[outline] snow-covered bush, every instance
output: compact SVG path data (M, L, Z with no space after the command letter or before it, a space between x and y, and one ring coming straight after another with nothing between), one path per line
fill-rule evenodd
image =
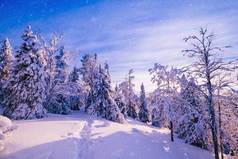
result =
M178 132L178 137L184 139L186 143L188 143L202 148L209 149L209 144L211 137L208 131L209 129L207 122L202 115L197 112L191 112L191 113L183 115L178 122L178 124L176 128L176 132Z
M161 99L158 100L157 106L152 109L152 125L156 127L168 127L169 121L168 114L166 109L165 102L162 96Z
M17 128L12 124L12 123L10 119L1 115L0 116L0 150L1 152L4 148L4 141L7 136L15 129Z
M72 82L69 82L65 83L59 83L55 86L51 95L45 103L44 102L45 108L49 111L47 112L58 114L66 114L70 113L71 109L74 110L78 110L83 107L84 107L85 102L85 98L86 94L85 95L84 88L78 83Z
M180 96L178 96L176 102L178 106L177 109L177 120L175 130L177 133L179 138L181 138L185 140L185 142L202 148L209 149L210 149L211 141L211 135L209 129L207 114L204 108L204 104L205 105L203 96L199 90L198 91L198 87L193 79L187 80L184 75L180 81L181 89Z
M124 99L123 101L123 97L119 90L117 86L116 85L115 91L113 97L121 112L124 116L124 118L127 118L127 109L126 104Z
M48 106L46 107L48 111L48 112L56 114L66 114L70 113L70 106L66 100L65 96L62 94L56 94L52 96L49 100L50 101L47 101Z

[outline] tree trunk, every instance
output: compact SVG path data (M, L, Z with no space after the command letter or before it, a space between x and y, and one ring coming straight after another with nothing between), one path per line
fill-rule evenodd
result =
M211 77L207 76L208 84L207 82L208 94L208 104L210 117L211 123L212 138L213 142L214 149L215 159L219 159L219 147L217 133L217 125L215 116L215 112L213 102L213 97L211 83L210 78Z
M174 122L170 121L170 125L171 135L171 140L173 143L174 139L173 128L173 123Z
M222 123L221 118L221 111L220 100L218 102L219 116L219 135L220 139L219 137L220 141L220 145L221 159L224 159L223 148L223 140L222 136L221 123ZM219 95L218 93L218 97L220 98Z

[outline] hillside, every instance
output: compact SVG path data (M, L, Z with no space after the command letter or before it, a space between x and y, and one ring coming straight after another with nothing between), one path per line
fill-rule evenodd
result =
M46 118L39 120L27 120L15 121L14 124L18 127L6 141L6 147L0 154L0 159L81 159L208 159L213 158L211 153L205 150L186 144L181 140L176 138L174 143L170 143L169 132L167 129L160 129L148 126L142 123L129 119L127 124L120 124L112 122L99 118L89 116L83 113L74 112L70 115L53 115L51 114Z

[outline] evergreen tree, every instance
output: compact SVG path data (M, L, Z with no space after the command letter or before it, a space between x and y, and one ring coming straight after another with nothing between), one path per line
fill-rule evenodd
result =
M101 96L99 100L98 101L101 108L98 110L102 110L101 115L103 117L104 117L109 120L116 121L122 123L124 122L124 116L122 115L118 106L112 97L113 92L111 88L111 79L110 77L108 64L105 64L105 66L103 70L100 66L99 68L99 72L101 76L98 77L101 77L100 90L98 94L100 96Z
M66 81L67 73L66 69L68 65L67 66L66 59L66 55L65 55L66 53L64 47L62 47L64 46L60 47L58 55L55 56L55 64L56 62L55 69L55 81L56 85L58 83L64 83Z
M134 76L132 75L134 71L132 69L130 70L129 71L126 80L120 84L119 85L119 90L121 93L123 102L126 103L126 110L127 116L129 116L135 119L138 119L139 115L138 117L139 110L138 103L138 98L136 94L135 94L133 89L134 85L133 82Z
M140 121L147 123L147 122L151 122L151 118L149 109L147 103L146 98L145 91L143 83L141 85L140 100L140 104L139 117Z
M83 76L84 81L89 87L89 92L87 100L86 112L89 114L93 115L100 116L109 120L115 121L120 123L124 123L124 118L119 109L116 103L112 97L113 96L113 92L111 88L111 80L108 68L108 67L107 63L104 68L101 68L97 61L97 55L95 54L94 56L88 55L83 56L81 72Z
M169 124L168 112L167 114L168 110L166 105L167 102L165 101L169 99L168 98L163 96L161 96L157 94L155 96L156 100L154 104L153 102L154 108L152 110L152 125L158 127L169 127L168 122ZM156 93L156 92L157 91L153 92Z
M94 93L92 88L96 87L94 86L96 82L95 79L97 79L98 74L98 70L99 66L97 62L97 55L95 54L94 56L89 54L87 54L83 56L81 62L82 62L82 66L79 71L82 76L82 80L84 83L85 90L87 94L86 104L85 106L85 110L86 112L89 106L90 106L92 101L93 101L93 95Z
M124 116L126 118L127 117L126 104L123 99L123 96L122 96L118 87L117 85L115 88L115 90L114 99L119 108L121 112Z
M3 42L3 43L0 50L0 98L1 104L3 100L5 95L8 93L7 87L5 87L7 82L9 79L11 75L12 64L13 60L12 49L10 43L8 39L5 39Z
M200 113L205 113L203 112L204 110L202 106L203 102L202 100L202 96L203 97L199 89L199 86L197 85L196 84L193 78L192 78L189 80L187 80L185 76L181 77L184 78L184 82L183 80L181 84L181 89L180 96L185 100L192 106L193 106L194 109Z
M137 119L138 118L138 114L139 110L136 100L136 96L137 97L134 92L133 90L134 84L132 82L135 77L132 75L134 71L132 68L130 71L129 69L128 78L129 94L128 109L127 113L129 114L127 115L135 119Z
M79 79L79 73L77 72L79 72L77 68L75 66L70 74L69 73L68 80L70 82L77 82Z
M42 104L45 97L46 82L45 79L46 77L44 69L44 59L42 56L43 50L39 43L37 36L33 34L30 26L29 25L22 36L23 42L17 52L16 57L15 64L13 68L13 72L12 77L8 83L8 88L10 89L10 93L4 102L6 106L4 112L5 115L13 119L25 119L40 118L44 116L46 112Z
M69 104L66 99L64 95L62 94L52 94L51 98L48 98L50 99L46 102L48 103L47 107L46 107L48 112L56 114L69 114L71 112Z
M176 132L177 130L178 137L185 139L185 142L193 145L208 149L211 141L210 139L211 139L207 122L205 111L203 108L204 103L202 97L203 97L201 93L198 89L198 87L195 83L193 79L187 80L185 76L183 76L181 82L181 90L180 95L183 100L181 105L180 106L177 110L177 114L179 114L178 123L176 127Z
M12 52L12 48L8 39L9 38L5 39L2 45L0 52L0 78L1 82L4 81L8 80L10 76L12 66L13 58Z

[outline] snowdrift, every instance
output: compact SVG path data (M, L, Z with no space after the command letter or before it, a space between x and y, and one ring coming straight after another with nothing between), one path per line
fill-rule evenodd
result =
M129 119L127 124L120 124L112 122L99 118L89 116L83 113L74 112L70 115L52 115L50 114L48 118L37 120L28 120L16 121L14 122L18 127L9 138L6 139L6 147L0 154L0 159L213 159L212 153L202 149L183 143L183 141L176 138L174 143L170 142L169 130L165 129L160 129L146 125L140 122Z

